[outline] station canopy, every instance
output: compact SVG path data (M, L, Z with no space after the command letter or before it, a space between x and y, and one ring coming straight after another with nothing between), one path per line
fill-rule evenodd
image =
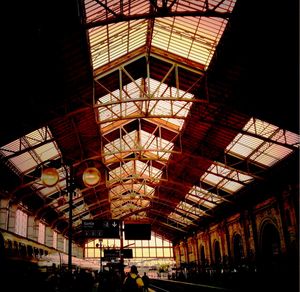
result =
M240 49L254 41L247 38L247 17L244 13L248 4L233 0L160 0L84 0L79 9L61 3L51 4L41 26L41 35L34 40L43 52L32 65L46 73L40 77L35 73L39 89L32 92L31 100L45 99L46 104L36 103L34 108L23 100L25 126L20 126L16 132L1 138L0 150L2 185L1 195L19 204L56 230L68 234L70 186L67 181L68 174L75 178L72 209L74 240L83 244L81 220L102 219L115 219L127 222L150 223L154 232L171 241L175 241L240 208L240 203L255 195L255 187L264 183L273 172L299 151L299 134L291 125L280 123L280 116L269 116L273 103L269 104L268 113L247 110L247 95L255 90L246 88L244 79L251 71L246 61L249 51ZM57 167L60 178L56 185L48 187L42 183L39 171L46 166ZM82 181L82 173L88 167L96 167L100 173L100 181L95 187L87 187ZM258 93L249 100L258 108L263 107L258 101L261 97ZM60 8L54 27L50 25L56 6Z

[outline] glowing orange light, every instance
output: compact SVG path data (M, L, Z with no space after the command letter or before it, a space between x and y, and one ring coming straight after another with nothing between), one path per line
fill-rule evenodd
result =
M57 169L53 168L46 168L42 170L41 180L43 184L49 187L51 187L55 185L59 180L59 175Z
M90 167L84 170L82 178L84 183L86 187L94 187L100 182L101 176L101 175L98 169L94 167Z

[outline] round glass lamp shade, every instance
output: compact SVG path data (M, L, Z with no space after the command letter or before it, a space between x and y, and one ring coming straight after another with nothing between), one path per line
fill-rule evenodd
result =
M90 167L84 170L82 178L84 183L86 187L94 187L100 182L101 176L101 175L98 169L94 167Z
M43 184L49 187L51 187L55 185L59 180L59 176L58 172L56 168L44 168L42 171L41 180Z

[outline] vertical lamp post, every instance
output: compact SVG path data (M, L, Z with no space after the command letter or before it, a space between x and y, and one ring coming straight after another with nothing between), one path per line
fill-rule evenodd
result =
M72 211L73 207L73 198L75 190L75 182L73 166L71 165L69 166L65 164L61 163L65 170L66 176L66 185L67 191L69 198L68 205L69 203L69 217L68 226L69 224L68 235L69 239L68 244L68 269L71 273L72 269L72 247L73 233L72 229L73 223L73 215ZM98 169L94 167L89 167L84 170L82 177L83 182L87 188L95 187L98 185L101 179L101 175ZM53 187L58 183L59 179L59 175L57 169L53 167L42 167L41 181L44 185L48 187ZM100 251L101 253L102 244L100 246ZM100 262L101 260L101 254L100 256Z
M100 249L100 262L99 260L100 266L100 272L102 272L102 247L103 247L102 243L103 243L102 239L99 239L99 245L97 242L96 247L99 247Z
M73 233L72 229L73 221L73 215L72 211L73 207L73 198L75 189L74 180L73 169L72 165L69 169L69 171L65 168L67 176L66 179L67 186L67 190L69 197L69 222L68 235L69 239L68 244L68 269L70 273L72 270L72 245Z
M124 245L123 237L124 225L122 221L120 224L120 232L119 230L120 234L120 263L121 269L123 272L124 268L124 257L123 253Z

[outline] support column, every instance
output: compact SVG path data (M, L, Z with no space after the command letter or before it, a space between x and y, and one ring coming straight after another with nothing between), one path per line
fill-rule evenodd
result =
M69 174L67 168L64 169L66 169L67 177L67 184L69 199L69 217L68 236L68 252L67 250L68 256L68 269L70 273L72 270L72 251L73 231L73 211L72 213L73 205L73 197L75 192L74 177L73 168L71 164L69 171Z
M256 266L260 269L261 254L260 254L261 252L259 248L258 238L257 225L256 227L255 215L254 215L252 210L249 210L249 216L251 228L253 233L254 249L254 262Z
M246 254L247 257L250 257L250 227L248 212L247 210L243 210L245 211L241 212L240 219L240 225L243 227L245 240Z
M196 257L195 257L198 273L200 270L200 263L201 265L200 260L199 245L199 243L197 235L194 235L195 248L196 252Z
M123 222L120 222L119 228L120 242L120 265L123 272L124 262L124 258L123 254L124 242L123 233L125 226L124 227ZM100 268L102 271L102 265L101 252L101 248L100 250ZM100 244L102 243L101 241ZM124 276L123 274L122 277Z
M39 225L39 219L37 219L33 216L28 216L27 236L27 237L33 240L38 241Z
M211 243L211 235L209 230L207 231L208 237L209 250L210 256L210 264L209 262L210 266L213 262L214 264L214 259Z
M230 236L228 226L226 221L224 226L225 230L225 235L227 244L227 248L228 258L230 259L232 257L230 245Z

